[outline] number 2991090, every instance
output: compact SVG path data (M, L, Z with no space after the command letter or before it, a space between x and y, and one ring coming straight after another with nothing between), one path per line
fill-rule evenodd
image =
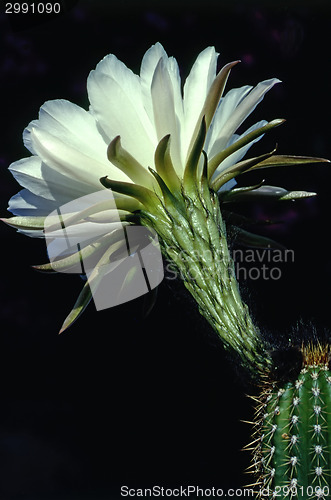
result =
M12 3L8 1L5 5L5 13L8 14L59 14L61 11L61 7L60 3L53 3L49 2L45 3L37 2L29 3L25 2L21 3L16 2Z

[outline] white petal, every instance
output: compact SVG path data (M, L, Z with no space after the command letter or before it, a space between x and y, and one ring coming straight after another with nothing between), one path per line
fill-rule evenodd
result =
M142 96L143 104L146 111L152 122L154 118L152 98L151 97L151 87L154 74L156 68L162 57L165 61L168 57L162 45L158 42L149 49L147 51L143 57L140 70L140 80Z
M16 229L18 233L21 233L27 236L34 238L44 238L44 232L41 230L30 230Z
M223 144L227 144L231 137L247 117L253 112L256 107L262 100L264 96L275 84L281 81L275 78L261 82L242 99L241 99L224 125L217 140L223 138Z
M212 150L215 155L215 148L213 148L215 142L218 141L218 148L217 152L225 148L229 140L229 138L222 133L222 130L230 119L236 108L239 104L253 87L251 86L243 86L243 87L230 90L220 101L219 105L216 111L208 133L207 135L205 147L208 153Z
M54 201L45 199L33 194L29 191L27 189L23 189L9 200L8 210L17 216L33 216L40 217L49 215L53 210L57 208L58 203Z
M184 116L183 100L181 88L181 79L178 64L175 58L171 57L165 60L167 69L170 76L171 81L173 90L174 98L175 109L177 117L180 122L183 120Z
M124 180L129 182L129 179L120 170L116 168L107 160L102 163L94 158L93 155L89 156L80 150L50 134L46 131L41 129L32 129L31 134L31 139L34 149L43 162L60 173L72 179L77 179L80 183L85 183L95 191L100 189L100 178L107 175L117 180Z
M154 72L151 88L151 92L153 104L153 108L155 127L157 132L158 142L167 134L171 134L171 154L175 169L180 173L182 169L182 166L180 150L180 122L176 114L174 93L171 79L164 60L161 58Z
M198 120L207 95L211 85L216 76L217 60L218 54L216 52L214 47L208 47L202 52L198 56L186 80L184 87L184 105L185 127L185 131L182 138L183 144L183 149L187 153L196 124Z
M34 154L36 154L31 138L31 132L32 128L45 130L51 135L87 155L92 157L100 162L107 162L107 148L108 144L103 139L100 133L95 119L91 114L80 107L66 100L54 100L46 102L40 109L39 114L39 119L31 122L24 132L23 135L25 146Z
M14 177L22 187L26 188L32 193L43 198L57 201L59 205L87 194L94 189L85 183L81 183L75 178L70 178L64 175L42 162L40 158L36 156L31 157L22 159L11 164L9 169Z
M145 167L151 166L153 162L156 139L155 132L143 106L139 77L135 75L121 62L114 55L109 55L98 64L95 70L91 72L88 78L87 87L92 110L107 137L110 142L115 136L120 135L123 147Z
M180 174L185 158L181 145L184 115L180 73L176 59L169 57L160 43L157 43L150 48L143 57L140 74L141 87L144 106L157 132L158 140L162 139L167 133L172 133L171 146L171 153L175 166ZM166 95L162 96L155 89L157 78L164 79L163 85L167 87L165 91ZM165 107L165 101L169 98L169 107ZM164 123L160 128L160 122ZM171 117L167 116L170 111ZM159 94L156 99L155 94Z
M123 173L107 160L107 144L102 137L94 117L90 113L70 102L65 100L55 100L46 102L40 109L39 119L31 122L24 132L23 136L26 147L35 154L40 156L44 160L50 156L53 149L57 147L64 149L69 152L62 166L54 162L43 166L42 178L52 183L55 177L66 177L63 181L63 185L73 186L76 182L78 192L82 192L80 180L86 184L85 193L90 192L89 185L92 190L100 189L99 176L108 175L117 180L130 181ZM42 149L39 143L45 135L48 138ZM70 158L72 160L69 169L67 164ZM37 175L34 168L32 175ZM50 145L50 151L46 150ZM76 161L74 159L76 151ZM54 171L50 172L53 167Z
M166 52L160 43L155 43L145 54L142 60L140 75L140 80L142 92L142 97L144 106L152 122L154 117L153 109L153 105L151 97L151 90L154 74L159 61L162 59L167 70L172 84L175 106L179 120L182 120L183 110L183 106L181 92L181 84L178 65L175 59L171 57L169 58Z

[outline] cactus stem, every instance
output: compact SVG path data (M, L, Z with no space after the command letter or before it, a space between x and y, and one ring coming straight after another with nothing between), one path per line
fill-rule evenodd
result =
M258 497L264 498L299 499L330 499L331 443L331 415L328 411L331 401L330 346L318 344L301 345L302 365L295 380L278 381L271 370L262 384L259 398L252 398L256 403L256 412L253 427L253 440L245 449L253 450L253 461L249 469L253 469L257 477Z

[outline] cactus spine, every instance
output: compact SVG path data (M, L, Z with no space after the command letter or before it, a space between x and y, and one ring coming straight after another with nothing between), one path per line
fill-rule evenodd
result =
M303 365L296 379L282 384L272 381L270 376L264 385L258 401L253 466L259 477L257 484L259 488L259 496L263 498L316 499L331 499L330 473L331 469L331 415L329 410L331 406L331 372L329 368L329 348L318 345L302 348L303 356Z

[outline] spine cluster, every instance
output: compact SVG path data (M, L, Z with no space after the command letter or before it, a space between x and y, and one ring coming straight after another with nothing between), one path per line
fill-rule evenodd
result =
M309 365L305 362L296 380L281 384L269 381L265 386L259 399L257 414L253 466L258 474L259 495L264 498L319 499L331 499L331 415L329 411L331 404L331 372L327 363L315 363L310 355Z

